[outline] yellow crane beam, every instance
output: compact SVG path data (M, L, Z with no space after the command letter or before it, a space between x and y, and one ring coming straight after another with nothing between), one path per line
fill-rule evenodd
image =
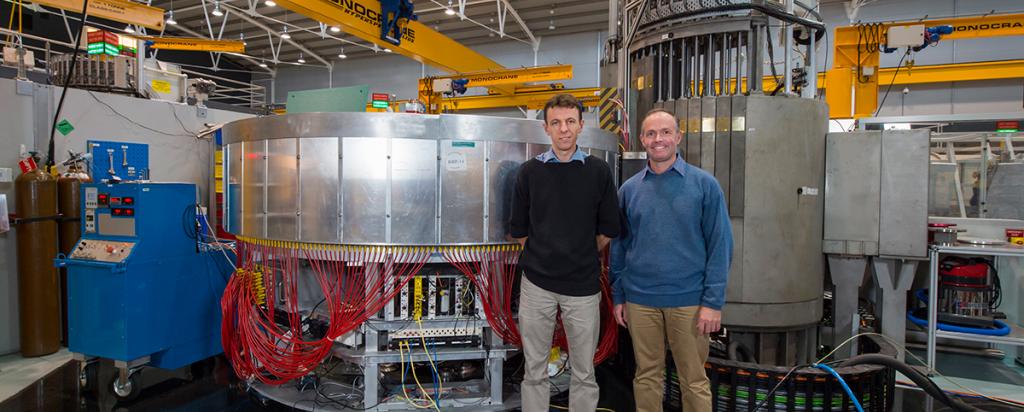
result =
M489 109L505 107L524 107L531 110L537 110L542 109L547 101L556 94L567 93L573 95L586 107L593 107L599 105L602 88L589 88L567 89L549 88L535 91L518 91L512 95L502 95L472 96L442 99L439 106L440 112L452 112L466 110L472 110Z
M135 36L140 39L153 43L148 46L154 49L167 50L193 51L214 52L241 53L245 53L245 43L237 40L217 40L197 38L171 37Z
M1024 14L988 14L990 15L959 17L953 18L878 23L873 25L836 27L834 38L834 64L827 77L828 82L826 98L830 107L830 118L857 118L874 115L878 102L878 89L880 82L879 57L878 44L884 44L889 28L897 26L924 25L928 27L943 26L947 25L953 27L953 33L942 36L942 41L951 40L1024 35ZM939 77L947 75L938 73Z
M442 93L450 90L437 90L434 85L440 80L453 80L464 79L468 81L465 87L489 87L510 86L514 88L512 94L538 90L521 86L528 83L546 82L573 79L572 65L553 65L533 67L495 70L469 73L458 73L445 76L433 76L420 79L418 93L419 100L425 104L428 112L433 113L438 113L442 110L440 102L444 100ZM561 88L561 85L552 85L537 85L543 90L549 90L553 88Z
M127 0L90 0L87 11L89 16L111 20L122 23L136 25L156 30L162 30L164 26L164 10L159 8L140 3ZM33 3L76 13L81 13L83 4L81 0L32 0Z
M433 66L450 73L475 72L505 69L500 64L417 21L408 21L402 29L401 44L397 46L381 39L380 13L381 7L379 1L373 0L277 0L279 6L329 25L342 27L347 33L425 64ZM506 86L497 86L491 89L502 94L512 93L513 88Z

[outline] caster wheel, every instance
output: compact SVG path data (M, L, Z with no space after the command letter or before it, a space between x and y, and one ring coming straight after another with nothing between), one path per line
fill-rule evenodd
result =
M138 396L142 389L137 374L135 373L129 374L127 382L121 382L119 376L115 376L111 381L109 388L114 396L123 401L129 401L134 399Z
M99 366L98 362L91 362L84 365L80 368L79 381L81 391L86 392L91 392L97 389L98 374Z

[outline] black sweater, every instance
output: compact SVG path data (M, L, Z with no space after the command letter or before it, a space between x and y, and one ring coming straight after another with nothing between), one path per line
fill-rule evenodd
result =
M599 234L613 238L619 235L620 227L617 195L611 171L606 162L594 156L588 156L583 163L576 161L565 163L544 163L534 158L522 165L517 177L512 204L510 227L511 236L517 238L528 237L520 263L527 277L531 282L548 291L568 296L588 296L600 292L600 266L595 237Z

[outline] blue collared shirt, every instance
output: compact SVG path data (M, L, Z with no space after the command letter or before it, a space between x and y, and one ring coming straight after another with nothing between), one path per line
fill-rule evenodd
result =
M676 158L673 164L669 170L673 170L677 172L684 177L686 176L686 164L681 155L677 153ZM658 175L650 167L650 163L648 162L643 170L644 174L644 179L651 175Z
M544 163L554 162L563 163L554 152L553 148L537 156L536 155L536 159ZM585 163L586 154L580 150L578 146L577 146L575 151L569 161L564 163L568 163L574 161L580 161L581 163Z

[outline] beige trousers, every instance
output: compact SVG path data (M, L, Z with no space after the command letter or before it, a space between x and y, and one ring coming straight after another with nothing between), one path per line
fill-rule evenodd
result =
M557 313L561 308L561 318L568 341L571 371L569 408L570 412L592 412L596 409L599 393L593 362L599 335L600 314L599 305L601 294L580 297L563 295L547 291L532 283L523 276L522 281L519 312L519 328L522 336L525 361L524 379L521 386L522 412L549 412L550 388L547 368Z
M655 308L627 302L626 311L627 325L632 340L637 368L633 385L637 412L659 412L663 410L666 340L672 353L680 383L684 412L708 412L712 411L710 385L704 367L709 351L709 338L696 330L696 319L699 306L664 308Z

